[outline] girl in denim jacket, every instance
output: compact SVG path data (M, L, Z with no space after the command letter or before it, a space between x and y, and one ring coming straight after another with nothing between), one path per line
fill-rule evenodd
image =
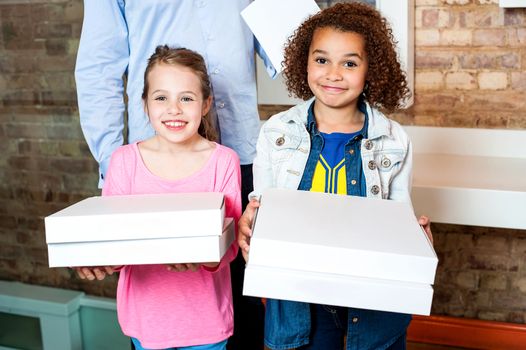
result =
M399 108L410 93L405 76L398 61L391 29L379 12L367 5L356 3L334 5L307 19L289 40L285 52L284 73L289 92L306 101L272 117L261 129L257 145L257 155L253 165L254 177L254 191L250 197L256 198L265 188L276 187L406 201L410 201L411 171L412 164L411 143L401 126L396 122L385 117L379 109L390 112ZM351 349L405 349L405 335L411 316L404 314L268 299L266 306L265 329L265 344L272 349L330 350ZM246 259L248 255L252 222L259 201L252 199L239 222L239 245ZM419 221L430 237L429 219L422 216Z

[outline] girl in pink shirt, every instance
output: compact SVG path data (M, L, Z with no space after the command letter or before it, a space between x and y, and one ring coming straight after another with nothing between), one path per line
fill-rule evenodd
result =
M156 133L151 139L119 147L112 156L102 192L103 195L149 194L185 192L221 192L226 196L226 217L232 217L236 223L241 213L239 160L235 152L214 142L216 135L210 123L208 115L212 101L210 83L203 58L193 51L159 46L149 60L145 74L143 95L144 109ZM233 331L233 313L229 263L237 254L237 245L233 244L220 263L153 265L130 265L122 267L89 267L75 268L80 278L101 279L115 271L120 271L117 293L118 320L125 335L131 336L136 349L183 349L218 350L226 348L226 341Z

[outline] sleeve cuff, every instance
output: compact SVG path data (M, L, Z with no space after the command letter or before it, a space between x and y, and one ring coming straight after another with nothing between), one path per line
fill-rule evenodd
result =
M102 189L109 165L110 161L110 158L106 158L99 163L99 177L98 188L101 189Z

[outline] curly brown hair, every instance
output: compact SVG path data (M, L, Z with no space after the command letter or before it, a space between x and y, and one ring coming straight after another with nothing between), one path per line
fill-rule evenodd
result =
M284 68L283 72L288 90L295 96L305 100L311 98L313 94L309 87L307 77L307 70L309 50L315 29L327 27L343 32L352 32L361 35L364 39L368 65L368 70L366 82L364 89L365 100L372 106L391 112L401 107L404 101L411 93L407 85L407 81L398 59L395 47L396 45L391 28L387 21L375 8L362 3L353 2L336 4L306 19L288 40L285 50Z
M201 85L201 90L204 100L208 99L211 94L211 85L204 59L199 53L185 48L172 48L167 45L159 45L152 56L148 59L148 63L144 75L144 84L142 98L145 102L149 89L148 75L155 66L160 64L180 66L188 68L199 78ZM210 120L209 112L202 118L198 131L199 135L211 141L217 141L217 133Z

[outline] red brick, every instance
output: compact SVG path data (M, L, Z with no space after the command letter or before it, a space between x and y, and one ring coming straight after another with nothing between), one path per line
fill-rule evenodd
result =
M68 23L71 22L75 24L77 23L81 23L83 19L83 6L81 1L68 1L64 9L64 20L68 22Z
M82 132L79 125L73 125L63 124L61 125L53 125L48 127L46 131L47 138L53 140L79 140L83 139Z
M510 8L504 10L504 25L509 26L518 26L526 24L526 10L522 8Z
M516 45L525 45L526 43L526 28L517 28L513 36L513 42L509 43L511 44Z
M526 72L512 72L511 75L511 85L514 90L521 91L526 91Z
M4 92L2 96L2 101L5 106L28 106L33 105L38 102L39 98L38 94L33 91L25 90L19 90L21 91L9 92Z
M7 259L15 259L19 258L22 254L23 250L22 246L18 245L10 244L3 244L1 245L0 246L0 260Z
M509 111L526 110L526 101L523 94L524 93L512 91L493 91L488 93L466 94L464 101L464 108L473 110L484 111L492 110L495 111Z
M47 55L52 56L62 56L66 55L68 49L67 44L68 46L68 43L65 39L49 38L45 40L45 46Z
M509 313L508 316L507 322L513 323L522 324L526 323L526 312L522 312L518 311L514 312L513 311Z
M467 45L471 45L473 40L473 31L465 29L446 29L441 32L441 46L461 46L463 47Z
M494 290L508 290L508 278L505 274L499 273L487 273L485 272L481 274L480 287L482 289L491 291Z
M30 16L31 10L30 5L26 4L17 4L15 5L0 5L0 16L3 20L8 19L16 19L29 18Z
M43 55L38 57L38 61L39 69L44 72L51 74L54 72L67 72L72 73L75 66L75 59L76 61L75 55L55 56L51 56Z
M507 314L504 312L483 311L482 311L480 311L477 315L478 318L482 320L491 321L502 322L506 322L507 318Z
M40 100L42 105L47 106L77 106L77 96L75 91L54 91L42 91L40 94Z
M507 69L520 69L521 65L520 54L514 52L512 53L503 54L503 55L499 57L500 61L500 67Z
M511 311L524 310L524 299L526 296L526 294L521 292L517 289L513 288L508 290L502 291L495 291L492 302L492 307L498 309L502 309Z
M498 58L497 57L498 53L492 52L476 52L474 53L466 53L459 55L459 63L461 68L466 69L491 69L497 67L497 62Z
M506 44L507 32L505 29L477 29L473 31L473 46L503 46Z
M17 226L16 218L12 216L0 214L0 228L7 229L15 229Z
M453 53L445 51L434 51L418 50L415 54L415 69L449 69L453 65L453 61L455 56Z
M48 21L63 21L65 17L65 5L60 3L54 4L49 3L47 4L38 4L31 6L31 14L32 18L37 19L41 19L45 18Z
M422 11L422 26L425 28L435 28L438 26L439 12L438 10L434 9L427 9Z

